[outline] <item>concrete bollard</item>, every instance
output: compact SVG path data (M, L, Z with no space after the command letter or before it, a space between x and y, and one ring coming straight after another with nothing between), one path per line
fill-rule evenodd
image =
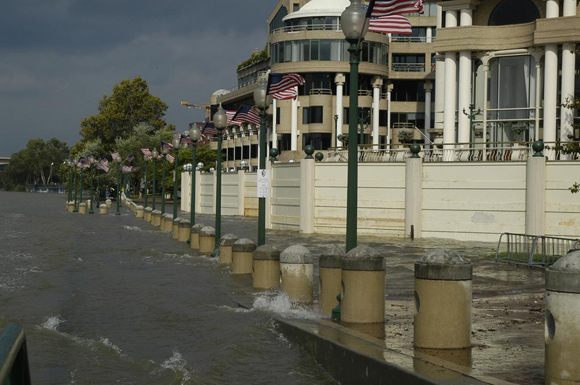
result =
M330 316L333 310L339 303L336 297L341 293L341 258L344 254L344 249L341 253L330 255L322 255L319 260L319 312L326 316Z
M162 216L162 224L161 222L162 231L167 232L171 232L172 230L173 223L173 219L171 214L170 214L167 213Z
M557 261L546 270L545 321L545 384L550 385L565 385L580 384L580 366L577 361L580 353L580 251L572 251Z
M147 206L144 210L144 215L143 219L147 222L151 223L152 213L152 208L148 207Z
M208 226L201 228L199 235L199 255L204 255L210 257L215 248L215 228Z
M72 213L74 210L74 202L67 202L67 211Z
M192 226L190 236L191 237L190 244L190 248L192 249L199 250L199 234L200 230L206 226L204 225L199 223Z
M105 203L109 209L112 205L112 203L111 199L106 199Z
M79 204L79 213L82 214L87 214L87 204L83 202Z
M305 247L300 245L294 245L285 249L280 256L281 284L282 292L286 293L292 302L296 302L309 304L313 302L313 277L314 273L313 262L313 257L309 250Z
M162 215L160 210L153 210L152 213L152 217L151 224L156 227L160 227L161 223L161 219Z
M232 247L235 242L240 238L233 234L226 234L221 237L219 245L219 264L232 264Z
M180 217L176 217L176 218L172 220L172 239L173 239L177 240L179 236L179 223L180 223L182 219Z
M375 249L365 246L358 246L350 251L341 258L341 276L342 294L341 321L352 323L383 323L384 321L386 284L385 286L385 261L381 254Z
M416 312L414 322L414 346L419 348L442 349L458 349L471 347L472 273L472 266L470 262L455 251L447 249L436 249L428 252L415 264L415 298Z
M261 290L265 290L281 286L280 285L280 251L274 247L269 245L262 245L255 250L253 254L253 288Z
M143 218L144 216L144 207L140 205L136 206L136 212L135 210L136 216L136 218Z
M251 274L253 271L253 257L252 253L256 250L257 247L255 243L249 239L245 238L241 238L235 242L232 247L232 274Z
M108 212L108 206L107 208L106 204L101 204L99 207L99 213L102 215L106 215Z
M190 236L190 228L191 228L189 219L184 219L182 218L178 226L178 236L177 240L180 242L187 242Z

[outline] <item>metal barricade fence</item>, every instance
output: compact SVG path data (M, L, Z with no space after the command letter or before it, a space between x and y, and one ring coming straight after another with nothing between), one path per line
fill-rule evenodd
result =
M526 265L530 267L546 267L552 264L571 250L577 249L580 245L580 240L576 239L545 236L535 236L526 234L508 233L503 233L500 237L496 251L495 261L509 263Z

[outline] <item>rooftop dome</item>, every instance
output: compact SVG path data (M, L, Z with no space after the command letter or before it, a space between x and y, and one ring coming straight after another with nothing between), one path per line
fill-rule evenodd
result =
M283 21L299 18L312 17L332 16L336 17L341 15L344 10L350 5L350 0L312 0L306 4L299 10L290 14L283 18Z
M216 91L211 95L214 96L219 96L229 93L229 90L221 89L220 89Z

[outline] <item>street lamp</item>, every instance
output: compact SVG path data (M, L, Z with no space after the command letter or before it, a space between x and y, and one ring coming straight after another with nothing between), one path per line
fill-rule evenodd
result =
M174 163L175 163L174 170L174 180L173 185L174 189L173 200L173 219L175 220L177 217L177 180L178 176L179 150L181 140L179 132L174 136L173 143L173 147L175 152L175 156Z
M77 175L77 173L76 169L78 166L78 162L76 161L71 161L73 169L74 177L74 190L75 188L74 197L74 208L73 212L78 212L78 202L77 198L78 194Z
M115 160L117 164L117 172L118 170L117 177L117 202L117 206L115 215L119 216L120 214L120 203L121 197L120 193L121 187L120 189L121 179L121 160L120 156L117 156Z
M156 148L154 148L152 152L153 162L153 170L152 191L152 196L153 194L152 201L152 210L155 210L156 206L156 162L159 155L159 154Z
M166 148L162 148L163 160L162 184L162 206L161 210L163 215L165 212L165 187L166 179L165 181L166 169L166 155L168 154L169 150Z
M221 235L221 189L222 157L223 128L227 127L228 119L226 114L221 104L221 102L219 107L213 118L214 125L218 132L217 164L216 206L215 231L215 247L213 255L218 252Z
M273 98L267 96L267 85L266 80L262 77L254 91L254 101L256 106L259 110L261 119L260 126L259 148L260 152L259 166L259 170L266 170L266 111ZM258 235L258 246L265 244L265 221L266 201L265 197L259 197Z
M96 159L95 159L91 156L88 157L88 158L90 165L90 176L91 180L90 185L91 183L90 203L89 214L94 214L93 205L94 196L93 183L93 169L96 163Z
M204 167L204 163L203 162L199 162L197 165L197 169L198 171L202 171Z
M472 102L469 106L469 113L467 113L465 108L463 108L463 114L470 118L470 146L473 141L474 129L473 131L474 126L473 121L476 115L482 114L481 113L481 109L477 109L477 111L475 111L475 106Z
M347 193L346 250L347 252L356 247L357 243L357 191L358 185L357 154L358 146L357 142L358 100L358 91L359 87L358 70L361 50L360 45L368 29L368 23L366 19L366 9L360 0L351 0L351 4L344 10L341 16L341 27L350 46L348 50L350 54L350 68L349 125L348 168Z
M192 227L195 223L195 199L196 193L195 189L196 181L196 170L193 168L196 163L196 159L197 143L201 137L201 133L199 129L194 125L189 129L188 134L192 142L192 161L190 165L191 173L191 189L190 212L190 224ZM198 170L202 168L204 164L200 163L201 167L200 168L198 164Z
M334 115L335 127L335 142L334 140L335 146L335 151L337 151L338 143L338 123L339 115Z
M68 188L68 202L71 202L72 200L72 168L73 164L72 160L68 159L65 162L65 163L69 168Z
M144 163L145 167L144 174L144 183L145 189L144 187L145 202L145 206L143 207L147 208L148 204L148 193L147 174L147 167L149 159L150 158L146 155L144 155Z

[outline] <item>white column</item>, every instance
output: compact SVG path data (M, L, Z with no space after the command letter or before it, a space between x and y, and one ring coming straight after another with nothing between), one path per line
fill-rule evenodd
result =
M426 41L427 43L431 43L432 41L432 28L430 27L429 26L426 30Z
M342 134L342 129L344 121L343 114L344 109L343 108L343 88L345 81L345 77L343 73L339 73L335 76L336 90L336 115L338 115L337 125L335 135L337 136Z
M431 115L432 93L433 85L431 82L427 82L424 84L425 96L425 118L424 135L428 137L428 131L431 127Z
M558 44L547 44L545 48L544 83L544 94L543 135L544 142L553 142L546 144L552 148L556 139L557 93L558 69ZM559 8L558 1L554 0L547 0L546 13L546 18L554 18L559 16ZM552 150L545 150L546 156L552 161L555 157L555 152Z
M298 97L292 99L291 112L291 149L293 152L297 150L298 120ZM296 86L296 94L299 94Z
M373 90L373 111L372 124L373 148L378 150L379 140L379 111L380 93L383 82L382 78L376 76L372 84Z
M435 119L434 128L441 130L443 129L443 121L444 99L444 86L445 64L444 62L438 54L436 54L435 59ZM442 7L439 5L437 5L437 21L436 28L441 30L442 26L442 20L443 16L442 11Z
M465 143L469 142L470 134L469 118L463 113L463 110L469 111L469 105L471 102L471 74L472 70L471 51L461 51L459 54L459 81L458 104L458 115L457 119L458 123L458 143ZM460 18L461 26L470 26L472 23L472 9L462 9L460 12Z
M315 213L314 201L315 189L315 159L302 159L300 163L300 232L308 234L314 233Z
M529 157L527 161L526 170L526 201L525 224L525 234L541 236L545 235L545 212L546 168L546 161L545 157Z
M485 58L483 61L483 109L482 113L483 121L483 132L482 136L484 156L483 161L487 160L487 110L488 104L487 100L488 96L488 81L487 81L489 74L489 58Z
M445 82L444 105L444 123L443 127L444 157L444 161L450 161L453 159L455 138L456 108L457 103L456 98L457 93L456 90L457 87L456 76L457 61L455 52L447 52L445 55Z
M387 147L390 151L391 137L391 96L393 87L393 83L387 85L387 142L386 140Z
M277 132L277 124L276 126L277 118L277 100L273 98L272 110L273 114L272 125L272 136L271 134L272 147L278 149Z
M575 78L575 55L574 44L567 43L563 44L562 59L562 70L561 103L564 104L574 100ZM572 126L574 117L572 109L561 107L560 126L560 140L562 143L567 142L570 140L568 136L573 134L573 128ZM564 0L563 7L563 17L576 16L577 3L576 0Z

